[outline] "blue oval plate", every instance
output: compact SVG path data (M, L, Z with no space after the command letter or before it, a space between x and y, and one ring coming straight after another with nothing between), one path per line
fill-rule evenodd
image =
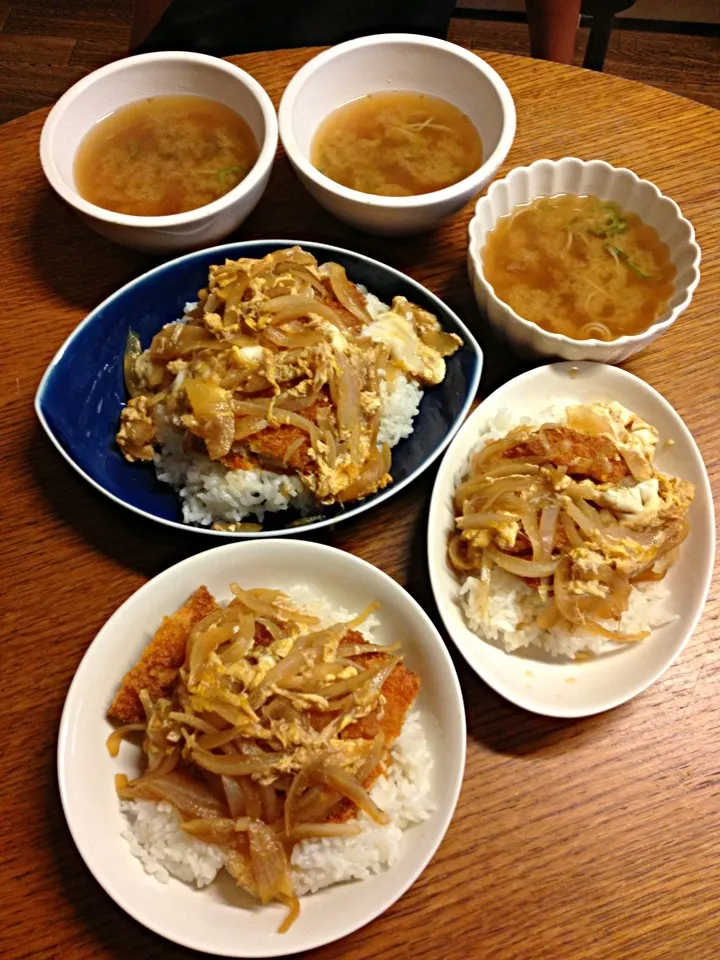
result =
M228 244L186 255L157 267L126 285L98 306L71 334L49 365L36 393L35 408L43 427L61 454L84 478L110 498L141 515L169 526L227 538L257 538L309 532L360 514L407 486L440 455L458 430L468 412L479 383L483 359L479 345L462 321L432 293L399 271L367 257L329 245L297 241L271 240ZM186 524L182 520L179 497L171 487L157 480L152 464L127 463L114 442L122 406L127 398L121 365L129 327L137 331L144 346L161 327L183 315L185 302L197 300L197 291L206 285L209 267L230 258L260 258L273 251L298 244L322 262L340 262L353 282L364 285L386 303L400 294L435 314L445 330L459 334L465 345L447 361L447 374L441 385L426 389L410 436L392 449L392 485L358 503L325 507L320 518L296 526L299 515L294 509L268 515L262 532L239 534Z

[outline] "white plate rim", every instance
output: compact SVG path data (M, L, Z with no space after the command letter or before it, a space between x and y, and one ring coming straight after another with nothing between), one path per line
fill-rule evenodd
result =
M447 634L472 671L485 683L508 701L535 714L563 719L576 719L601 713L617 707L644 692L663 675L678 658L691 638L702 616L713 579L716 550L715 515L713 494L703 457L691 432L673 406L650 384L622 368L590 361L563 361L536 367L506 382L486 397L467 419L448 447L434 481L429 510L426 549L431 586L436 605ZM694 452L701 467L700 480L712 521L709 531L710 548L702 580L702 602L684 627L684 634L672 656L666 660L628 695L607 698L604 706L591 710L568 709L561 706L539 708L532 698L519 694L501 682L491 680L471 661L464 644L456 638L452 624L446 616L439 597L444 594L439 581L439 565L445 559L436 557L433 551L433 534L441 523L439 516L442 509L443 487L451 470L453 449L463 446L466 437L476 432L489 407L496 405L505 395L514 392L518 387L551 370L569 372L576 369L580 373L589 368L603 368L611 379L616 376L622 381L639 383L661 406L685 441ZM486 643L478 636L478 643Z
M260 950L228 951L211 948L205 943L175 936L172 931L146 917L119 893L110 878L95 868L91 856L80 839L74 821L74 813L69 803L66 775L66 755L78 698L91 668L91 651L125 614L140 597L149 593L160 583L171 580L181 566L198 562L209 553L253 551L261 554L280 545L276 540L263 541L241 541L225 544L190 556L169 567L134 591L114 612L103 625L86 649L69 686L60 721L56 754L58 785L64 817L76 848L90 873L110 898L138 923L167 940L202 953L235 958L267 958L287 956L330 944L351 934L381 916L408 891L427 867L441 845L455 812L463 781L466 759L466 726L464 701L456 670L446 645L428 615L413 597L391 577L362 558L328 545L296 540L284 541L282 546L292 552L332 553L343 556L351 569L368 568L380 581L390 585L426 624L430 637L447 669L446 682L450 682L456 707L455 716L459 720L454 731L458 761L451 793L451 802L443 809L436 809L432 815L437 821L434 838L418 867L401 883L369 915L351 919L341 932L327 937L320 933L295 947L279 952L275 943L271 952Z

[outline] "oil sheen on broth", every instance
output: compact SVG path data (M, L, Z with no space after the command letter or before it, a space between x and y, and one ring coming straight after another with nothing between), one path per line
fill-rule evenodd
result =
M96 124L81 142L74 163L74 177L77 189L83 198L103 208L130 215L159 216L175 214L198 208L219 198L242 181L258 158L258 146L246 121L230 107L210 99L188 95L155 96L128 104Z
M323 174L346 187L370 194L399 197L426 194L449 186L465 178L481 165L483 150L479 133L470 119L455 106L439 98L416 92L396 91L371 94L341 106L322 122L314 137L311 150L311 162Z
M664 310L672 294L675 271L668 247L659 238L657 231L644 223L637 214L623 211L617 204L591 196L559 195L520 206L501 219L488 235L482 255L484 274L497 296L522 317L551 332L577 339L611 340L645 331Z

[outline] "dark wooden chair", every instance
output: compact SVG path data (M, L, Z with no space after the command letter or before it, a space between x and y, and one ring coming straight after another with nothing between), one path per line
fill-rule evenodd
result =
M591 20L590 32L583 65L589 69L602 70L615 15L619 12L633 6L635 0L526 0L532 56L570 64L573 60L574 47L580 13Z
M592 17L591 27L583 64L585 68L600 71L603 67L615 16L619 12L628 9L634 5L635 0L583 0L581 8L582 13Z
M567 63L572 63L574 45L580 13L592 19L590 34L585 55L584 66L590 69L602 70L615 14L632 6L635 0L526 0L532 53L535 57ZM131 33L130 50L135 51L146 39L170 5L171 0L135 0Z

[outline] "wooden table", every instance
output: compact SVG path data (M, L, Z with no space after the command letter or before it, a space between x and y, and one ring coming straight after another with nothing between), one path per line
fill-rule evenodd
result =
M643 696L607 714L576 722L550 721L524 712L499 699L455 657L466 700L468 735L467 775L454 820L436 857L414 887L385 915L348 939L313 953L319 959L516 960L714 960L720 953L720 737L717 584L702 621L678 663ZM148 933L115 906L86 871L66 829L56 790L55 743L65 692L86 647L116 607L150 577L193 552L209 548L207 539L154 526L97 494L62 461L36 423L31 402L41 374L62 340L93 306L152 263L148 257L114 247L83 227L47 188L38 163L38 138L47 111L39 111L1 128L0 255L5 303L0 374L4 586L0 686L1 891L0 954L6 960L28 958L168 960L192 955ZM717 337L720 295L720 113L652 88L545 62L488 54L516 97L519 131L503 172L539 157L600 157L631 168L674 198L694 224L704 253L703 276L691 306L677 325L627 367L657 387L682 415L697 439L716 485L720 474L720 348ZM313 204L280 158L264 200L237 236L242 239L281 237L322 241L354 248L400 267L437 293L475 329L486 352L482 396L522 367L494 343L474 307L464 270L468 208L433 235L411 240L382 240L352 232ZM424 559L424 528L432 474L366 517L342 526L326 540L369 560L397 579L434 614ZM238 57L277 102L287 81L314 50Z

